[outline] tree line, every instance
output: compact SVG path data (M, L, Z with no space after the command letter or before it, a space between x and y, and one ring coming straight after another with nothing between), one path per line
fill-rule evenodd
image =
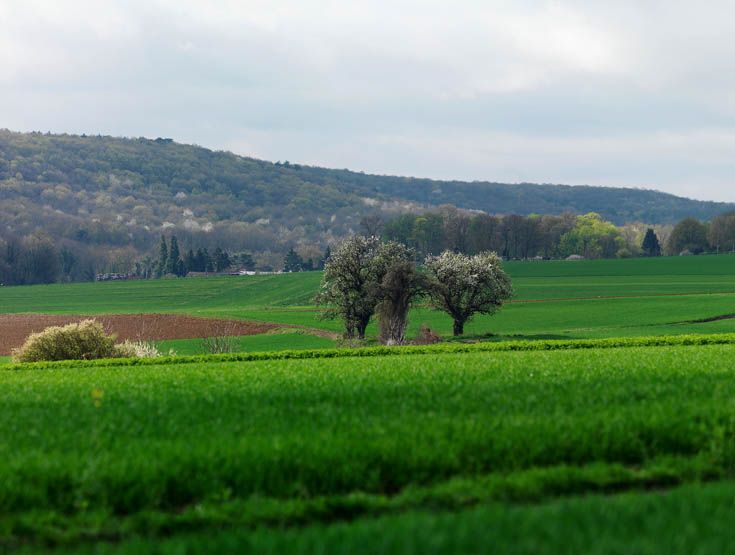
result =
M469 254L487 251L496 252L505 259L564 258L575 256L592 259L668 255L735 252L735 213L722 214L709 222L702 222L694 218L686 218L674 225L649 226L642 224L628 224L618 227L595 213L580 215L512 215L496 216L459 210L453 207L444 207L438 211L421 214L403 214L381 226L381 234L386 239L400 242L414 249L419 257L446 250ZM375 222L364 221L363 231L376 229Z
M233 264L229 253L218 246L211 255L207 248L199 248L195 251L190 248L182 257L177 237L173 234L168 242L163 234L160 239L158 260L155 266L145 268L150 270L150 274L143 277L155 277L172 276L183 277L192 272L224 272L230 269Z
M100 274L109 273L131 278L158 278L166 276L185 276L192 272L206 272L211 273L224 272L233 268L253 270L256 264L249 252L230 252L218 246L211 252L205 247L191 248L182 253L176 236L161 236L157 258L149 255L141 257L132 249L114 254L120 257L117 262L111 263L109 249L93 249L64 241L56 241L45 233L39 232L27 237L11 236L7 238L0 237L0 285L26 285L81 281L93 281Z
M587 258L605 258L735 252L735 213L721 214L707 223L688 217L673 225L648 226L643 224L614 225L595 213L530 216L510 215L500 216L464 211L446 205L439 210L416 214L403 214L385 222L379 214L363 217L359 225L364 236L379 236L385 241L394 241L409 247L418 261L445 250L471 255L486 251L497 252L503 259L565 258L572 256ZM232 270L295 271L322 270L330 254L329 245L293 245L285 252L270 258L270 264L254 253L239 250L227 242L212 246L196 246L195 238L186 234L183 244L178 234L160 236L157 250L149 249L142 254L134 245L113 247L80 242L38 231L26 236L0 230L0 284L14 285L95 280L95 274L110 272L143 278L152 278L167 275L181 276L193 272L223 272Z

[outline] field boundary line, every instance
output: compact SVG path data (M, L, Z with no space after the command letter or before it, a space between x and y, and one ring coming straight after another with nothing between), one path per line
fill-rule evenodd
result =
M638 299L669 297L707 296L727 296L735 294L735 291L727 291L723 292L696 292L674 293L658 293L647 295L623 295L617 296L605 295L581 297L567 297L540 299L510 299L506 304L550 303L555 302L593 301L598 300L615 300Z

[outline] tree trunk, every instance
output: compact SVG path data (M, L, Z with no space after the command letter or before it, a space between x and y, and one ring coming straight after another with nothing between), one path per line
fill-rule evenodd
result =
M390 317L382 313L379 321L380 329L380 340L383 345L403 345L405 342L405 333L407 322L404 314L394 314Z
M465 321L455 319L454 321L453 328L453 334L455 337L459 336L463 334L464 322Z

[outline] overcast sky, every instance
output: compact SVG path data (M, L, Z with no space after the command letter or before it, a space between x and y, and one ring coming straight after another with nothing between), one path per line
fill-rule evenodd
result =
M83 0L0 0L0 126L16 130L163 137L262 158L392 174L509 182L537 182L648 187L696 198L735 201L735 20L732 0L697 2L645 0L594 1L396 0L347 1Z

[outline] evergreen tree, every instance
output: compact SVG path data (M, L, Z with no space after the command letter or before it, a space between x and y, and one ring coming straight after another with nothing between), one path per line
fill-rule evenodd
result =
M165 273L170 274L179 275L180 269L180 253L176 236L172 236L170 242L169 254L166 265L166 269Z
M206 271L207 261L207 255L206 257L205 252L202 248L198 248L196 254L195 260L195 264L193 270L198 272L202 272Z
M160 277L166 273L166 269L168 260L168 249L166 239L162 234L161 239L159 253L159 258L156 273L157 276Z
M645 256L653 257L661 255L661 248L659 240L655 232L652 228L648 228L642 243L641 247Z
M303 267L303 261L301 257L291 248L285 257L284 262L284 272L297 272L302 271Z
M203 260L204 264L203 271L208 272L214 272L214 267L212 258L209 253L207 248L203 248Z
M243 252L233 255L233 262L235 266L248 270L255 270L255 262L252 257L250 253Z
M193 250L190 248L187 252L184 258L184 265L188 274L189 271L196 271L195 267L196 265L196 259Z
M224 271L229 268L231 264L228 253L224 251L219 247L217 247L214 252L213 257L213 264L216 271L220 272Z

